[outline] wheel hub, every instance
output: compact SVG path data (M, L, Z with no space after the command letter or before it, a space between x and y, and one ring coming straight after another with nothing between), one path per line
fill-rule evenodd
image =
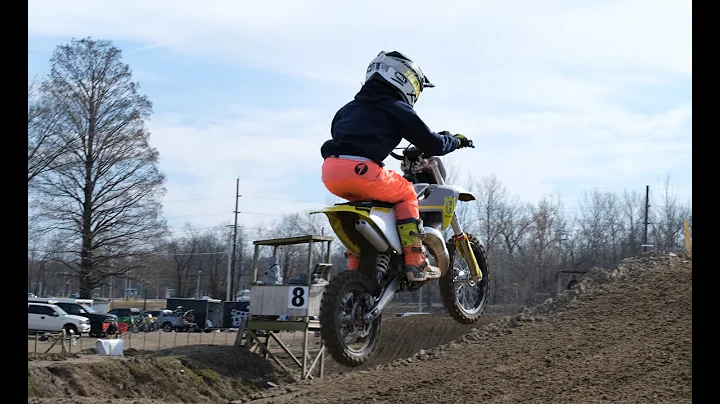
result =
M352 335L356 338L362 338L367 336L370 331L370 325L364 320L364 316L368 310L372 307L374 300L370 294L366 293L359 296L348 292L342 300L342 305L345 309L340 314L340 320L343 325L344 330L343 335L345 337Z

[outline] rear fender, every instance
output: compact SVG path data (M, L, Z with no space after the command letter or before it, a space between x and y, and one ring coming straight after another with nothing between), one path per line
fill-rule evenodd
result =
M401 250L399 237L396 230L392 232L395 223L393 210L386 208L355 206L344 204L338 204L315 211L309 213L313 214L322 213L326 215L333 230L344 246L349 250L360 256L363 248L372 248L361 234L355 229L355 222L362 219L372 225L375 230L377 230L396 251Z

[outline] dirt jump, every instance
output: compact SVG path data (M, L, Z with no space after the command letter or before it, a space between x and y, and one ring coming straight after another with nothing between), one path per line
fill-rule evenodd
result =
M28 403L90 403L101 402L149 404L184 403L447 403L470 402L495 403L692 403L692 261L690 257L648 252L623 261L616 269L592 269L576 286L538 306L527 308L512 316L489 316L474 326L461 326L449 318L428 315L386 319L380 348L372 363L356 369L344 368L327 359L325 378L297 383L273 363L243 349L227 346L190 346L152 353L126 352L126 357L110 358L79 354L49 358L28 354Z

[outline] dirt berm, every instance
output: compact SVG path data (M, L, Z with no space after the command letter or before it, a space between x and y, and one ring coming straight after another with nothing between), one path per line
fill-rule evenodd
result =
M595 269L589 272L577 286L554 299L510 317L489 318L474 330L453 323L451 319L426 316L388 319L382 341L383 349L373 366L352 371L327 364L329 372L346 371L317 380L293 383L268 361L231 347L205 346L113 359L85 355L57 361L28 357L28 403L174 403L191 402L244 403L450 403L467 402L498 403L692 403L692 397L692 260L688 257L649 253L626 260L614 270ZM280 387L267 389L268 380ZM429 343L443 344L430 349Z

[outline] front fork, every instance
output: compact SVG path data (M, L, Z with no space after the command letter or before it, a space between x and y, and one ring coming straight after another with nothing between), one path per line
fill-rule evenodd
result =
M471 247L470 240L464 232L456 215L452 219L451 223L455 236L455 240L456 246L460 251L463 257L469 264L471 275L471 280L476 282L482 281L483 275L473 251Z

